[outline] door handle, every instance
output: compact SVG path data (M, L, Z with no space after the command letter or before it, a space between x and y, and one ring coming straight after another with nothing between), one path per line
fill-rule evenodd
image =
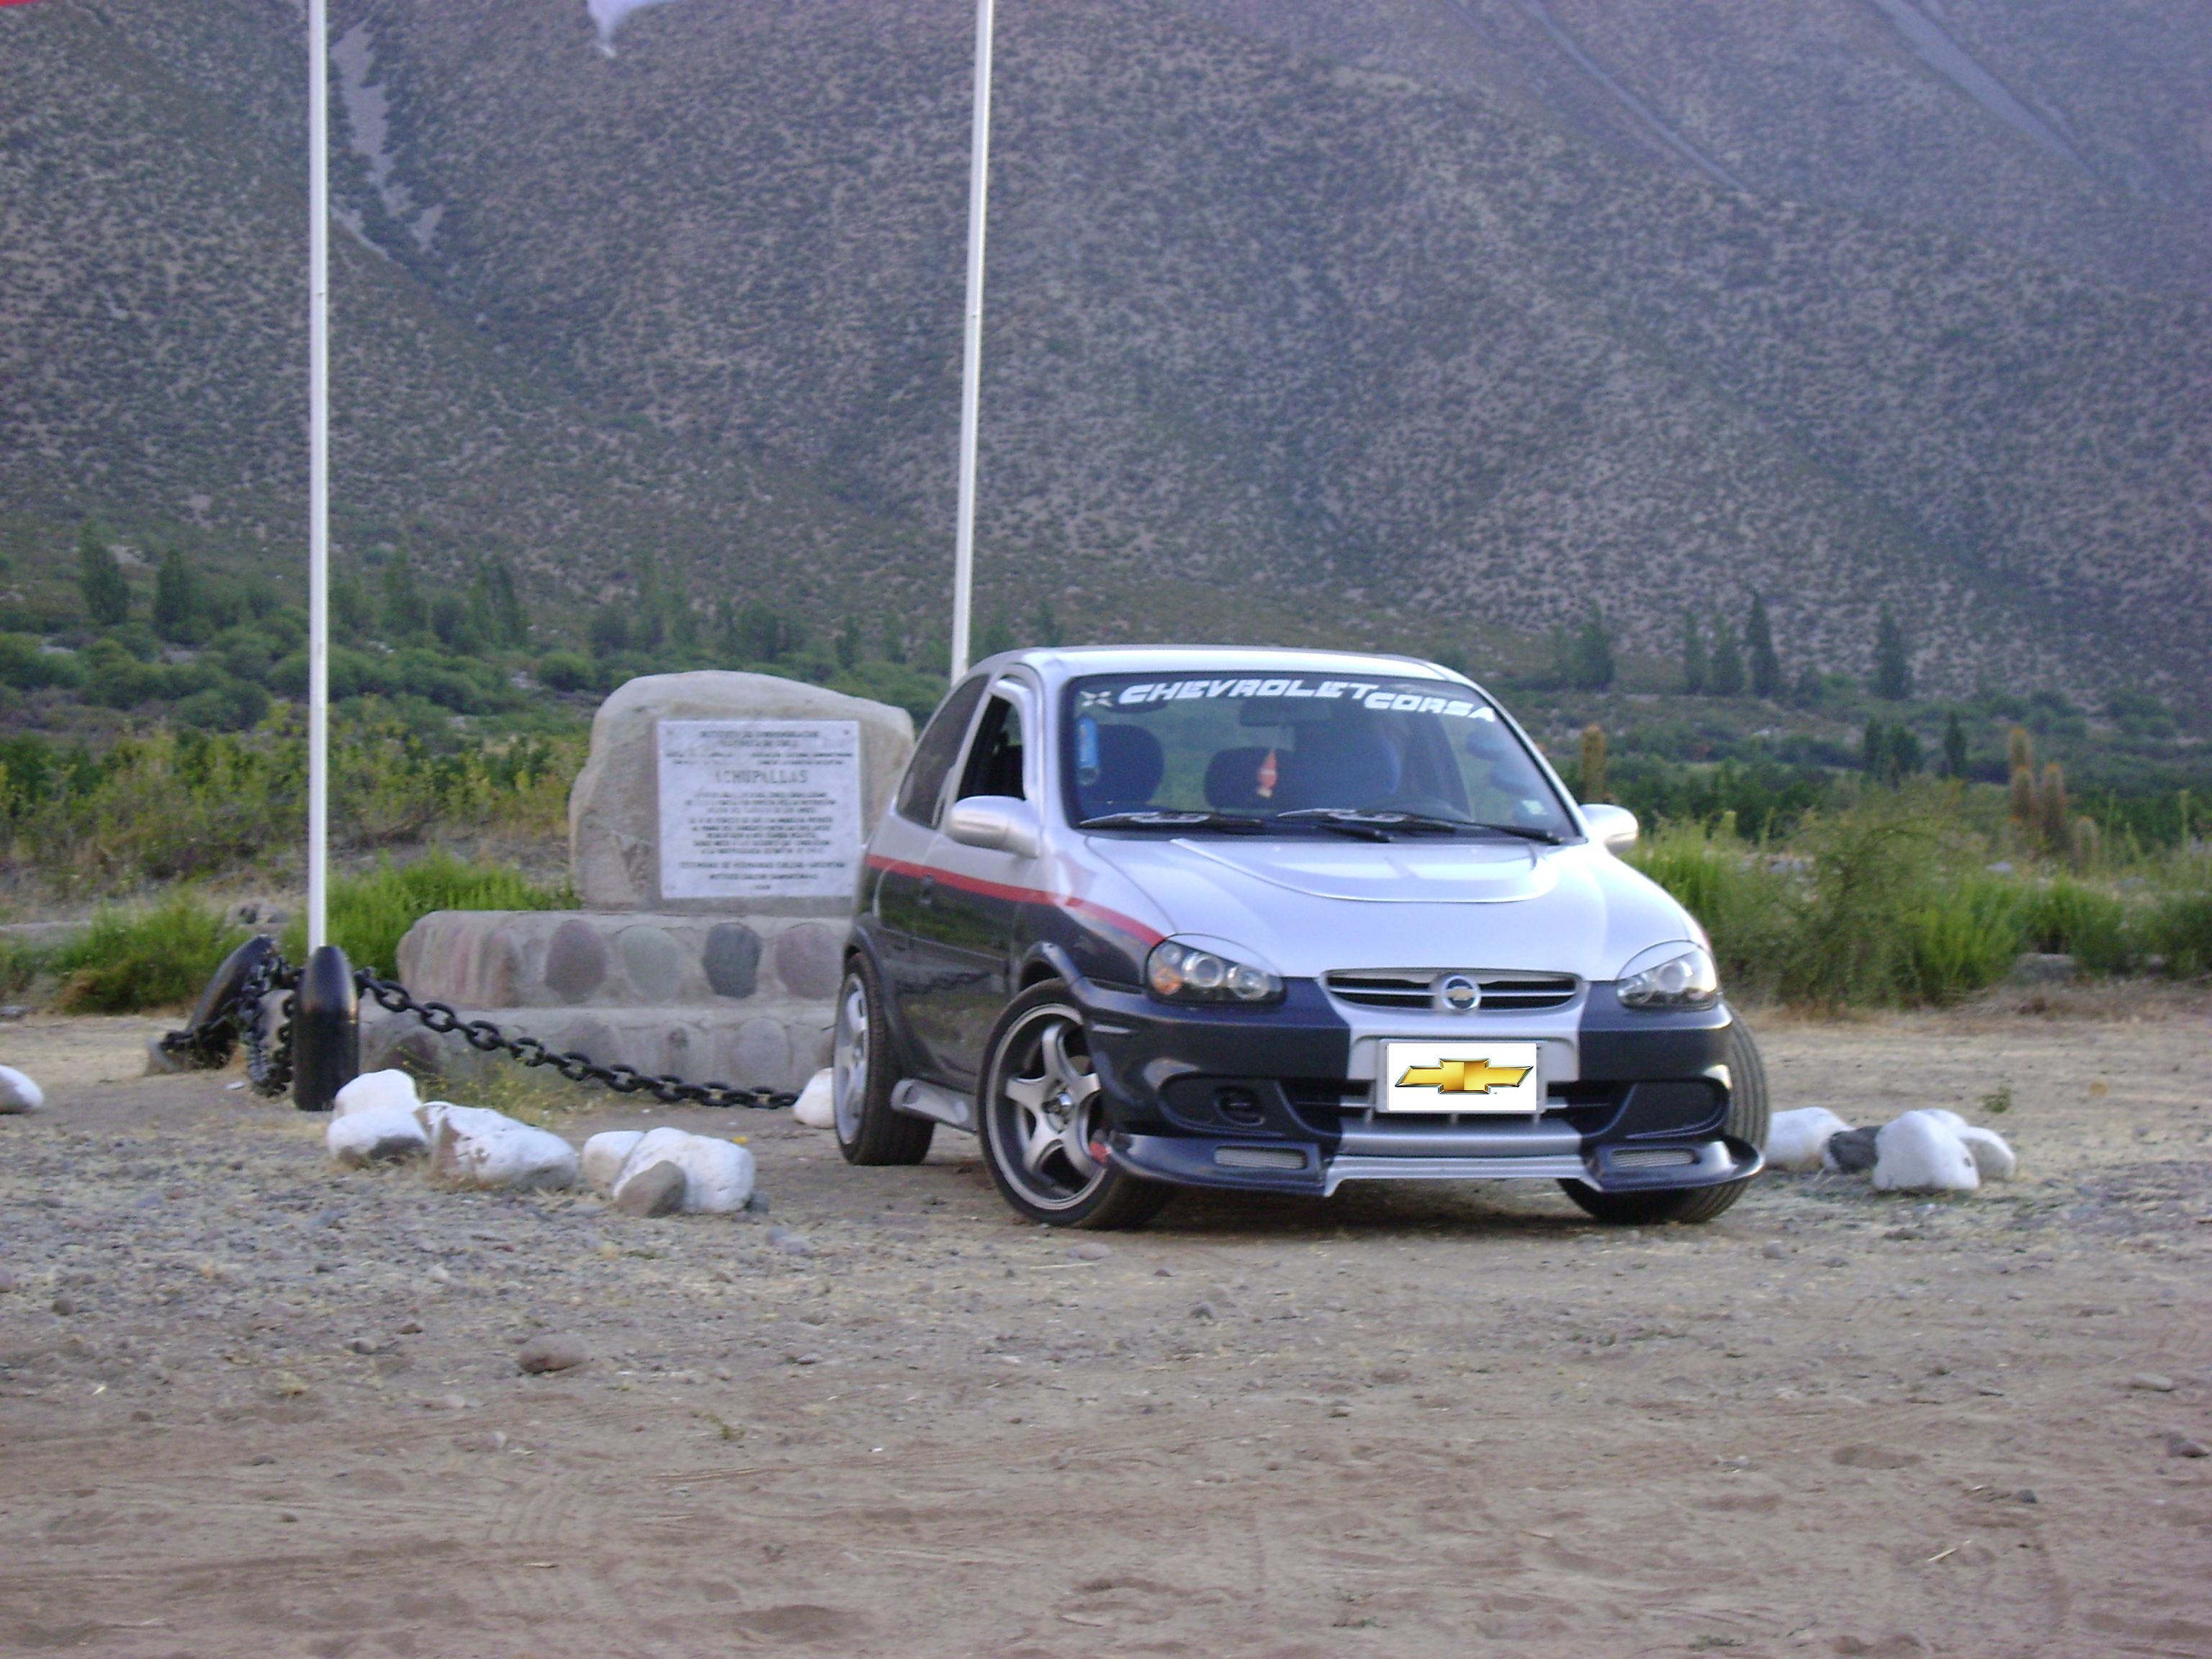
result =
M924 907L933 905L937 892L937 882L933 877L922 877L918 884L916 902L918 905Z

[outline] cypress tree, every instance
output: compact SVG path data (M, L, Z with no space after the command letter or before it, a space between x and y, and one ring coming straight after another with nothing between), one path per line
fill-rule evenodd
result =
M1036 609L1034 627L1035 643L1047 647L1057 647L1064 642L1062 627L1048 599L1040 599Z
M2038 809L2032 738L2024 728L2016 725L2011 728L2008 737L2008 815L2014 823L2024 830L2033 830L2038 819Z
M197 638L200 598L196 577L182 551L172 550L164 557L157 570L151 617L157 634L164 639L183 642Z
M103 627L117 626L129 618L131 592L113 553L89 520L81 527L77 549L80 593L92 623Z
M1686 610L1682 618L1681 669L1684 692L1687 695L1702 695L1707 689L1709 670L1707 654L1703 631L1694 614Z
M1943 740L1943 769L1945 777L1961 780L1966 775L1967 762L1966 739L1960 717L1954 709L1948 714Z
M1601 609L1594 605L1577 634L1573 647L1574 684L1583 690L1604 690L1614 683L1616 666L1608 629Z
M393 553L382 572L382 623L388 634L396 640L405 640L420 634L427 624L428 609L415 582L410 559L404 550Z
M1750 688L1753 695L1765 700L1778 696L1782 684L1782 672L1774 644L1770 620L1761 596L1753 595L1745 631Z
M1903 702L1911 696L1912 674L1909 653L1902 629L1889 610L1884 606L1879 617L1875 658L1875 670L1872 690L1878 697L1893 702Z
M1708 679L1715 695L1726 696L1740 696L1745 689L1745 665L1735 629L1729 623L1721 619L1715 623L1715 635Z
M848 615L841 621L834 639L835 655L841 666L848 670L856 667L860 659L861 643L860 625L854 618Z

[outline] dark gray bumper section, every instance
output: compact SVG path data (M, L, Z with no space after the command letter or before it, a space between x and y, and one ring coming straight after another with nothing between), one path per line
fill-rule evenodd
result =
M1559 1145L1532 1149L1525 1139L1510 1152L1465 1141L1454 1151L1367 1152L1340 1151L1328 1157L1319 1145L1119 1133L1109 1142L1114 1164L1135 1174L1178 1185L1327 1196L1351 1180L1572 1180L1607 1194L1703 1188L1748 1178L1764 1167L1759 1150L1727 1135L1663 1146L1605 1145L1579 1151L1571 1133Z

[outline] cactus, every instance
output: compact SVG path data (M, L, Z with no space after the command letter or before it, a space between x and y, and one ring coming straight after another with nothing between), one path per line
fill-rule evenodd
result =
M2094 868L2101 860L2101 833L2095 820L2086 816L2075 818L2072 827L2072 848L2074 862L2078 870L2086 871Z
M2014 823L2025 830L2033 830L2039 820L2033 744L2026 729L2016 725L2010 729L2008 738L2008 758L2009 775L2009 817Z
M1593 723L1585 726L1581 737L1580 774L1580 799L1585 801L1604 801L1607 798L1607 742L1601 725Z
M2072 827L2062 767L2054 761L2045 765L2040 783L2035 793L2042 834L2047 852L2057 858L2069 858L2072 852Z

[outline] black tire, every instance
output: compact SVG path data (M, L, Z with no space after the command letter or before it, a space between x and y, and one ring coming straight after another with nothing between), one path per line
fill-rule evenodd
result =
M1637 1225L1675 1222L1692 1224L1711 1222L1734 1205L1751 1183L1749 1178L1705 1188L1626 1194L1606 1194L1577 1181L1559 1183L1574 1202L1594 1218L1610 1224ZM1730 1027L1726 1055L1733 1084L1729 1111L1722 1127L1724 1133L1758 1147L1764 1146L1769 1129L1770 1110L1766 1078L1756 1043L1740 1016Z
M1103 1105L1095 1072L1085 1064L1089 1053L1081 1012L1061 982L1048 980L1030 988L1008 1005L991 1034L977 1093L978 1135L991 1177L1009 1206L1030 1220L1061 1227L1105 1230L1137 1226L1151 1218L1173 1196L1173 1188L1119 1170L1089 1150L1103 1130Z
M890 1102L898 1076L886 1022L887 1006L878 972L866 955L852 957L837 999L833 1039L833 1099L837 1142L846 1161L859 1166L908 1165L922 1163L931 1147L935 1123L896 1111Z

